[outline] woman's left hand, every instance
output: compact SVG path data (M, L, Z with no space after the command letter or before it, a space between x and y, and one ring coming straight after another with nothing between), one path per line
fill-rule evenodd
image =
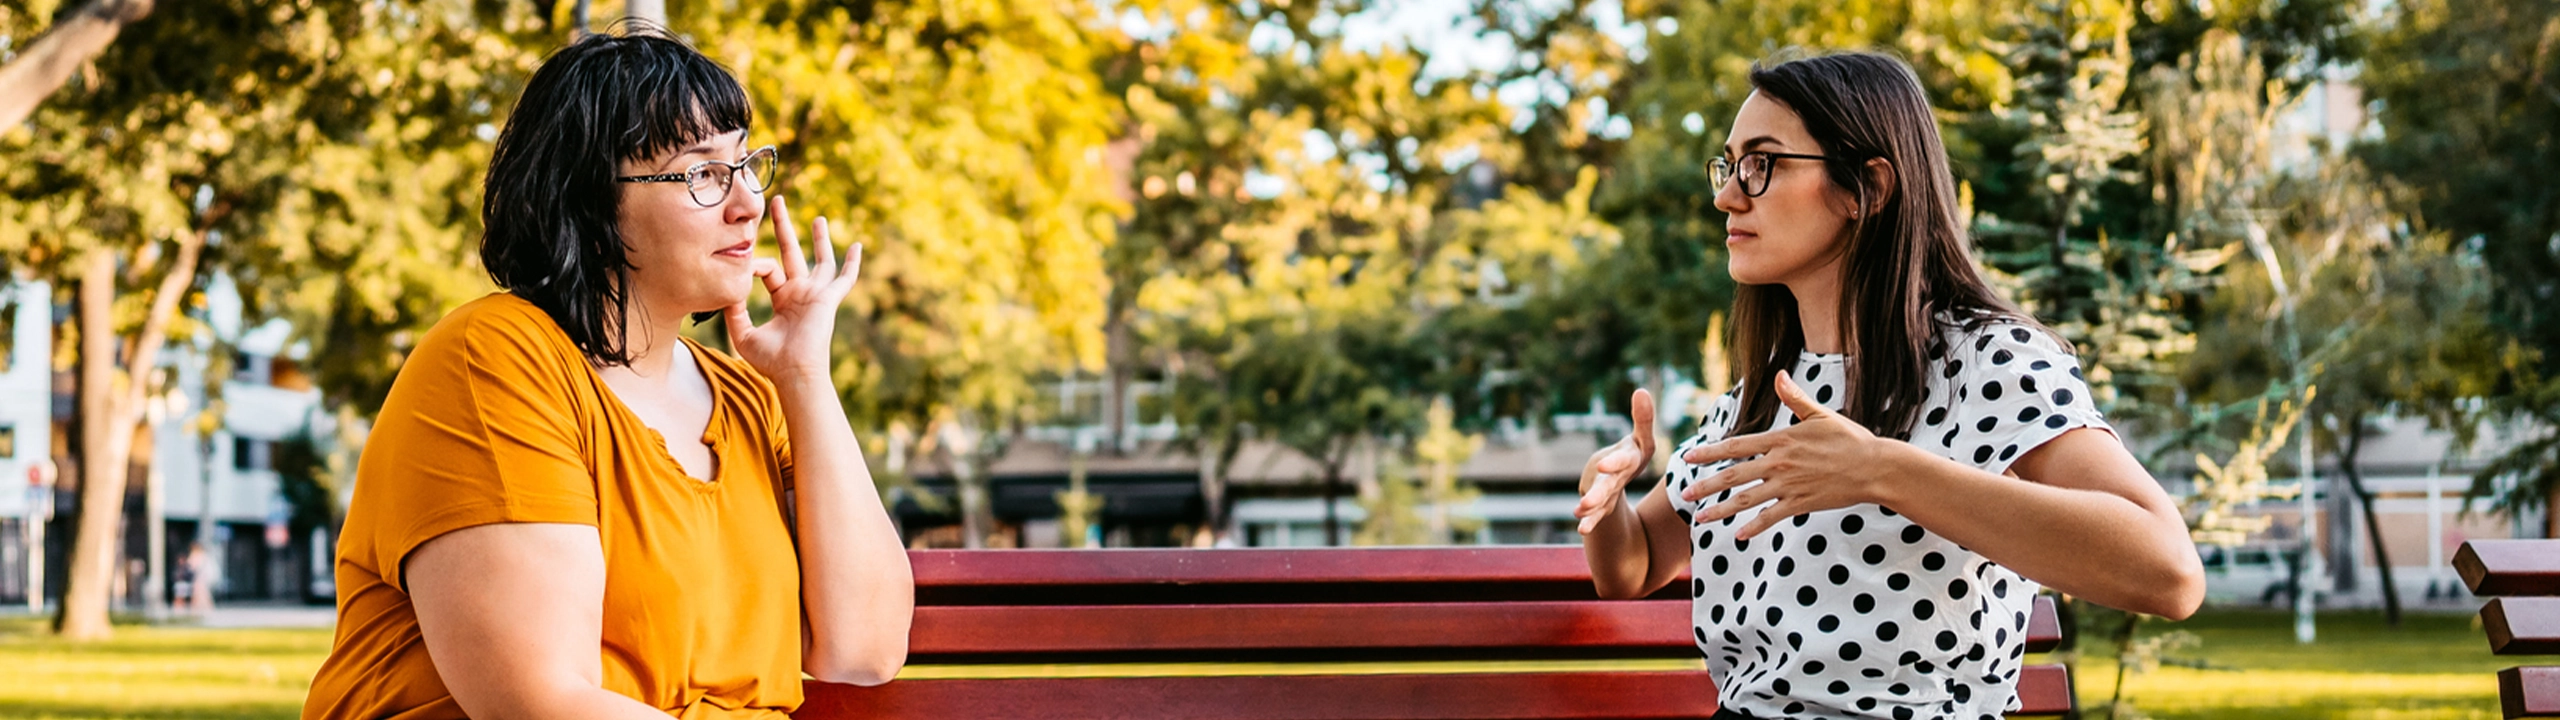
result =
M1777 396L1798 417L1795 423L1783 429L1732 438L1687 450L1682 459L1696 465L1747 458L1685 489L1681 496L1691 503L1753 480L1763 481L1695 514L1693 522L1699 524L1725 519L1745 509L1771 502L1734 536L1745 540L1789 517L1876 501L1876 480L1888 473L1896 443L1876 436L1862 426L1814 402L1782 371L1775 383Z
M811 230L819 261L813 266L807 261L784 201L778 197L769 200L767 215L775 224L780 260L756 259L752 270L770 294L773 316L761 326L754 324L743 299L723 310L731 346L740 358L773 382L812 378L824 381L831 375L830 354L837 312L859 276L863 246L857 242L849 247L844 263L839 267L825 218L816 219Z

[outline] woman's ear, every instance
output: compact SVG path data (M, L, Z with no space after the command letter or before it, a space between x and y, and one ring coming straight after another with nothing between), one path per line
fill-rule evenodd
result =
M1867 186L1873 190L1863 199L1868 205L1859 209L1860 213L1870 216L1880 213L1888 204L1896 189L1895 185L1896 177L1892 163L1884 157L1875 157L1868 160L1862 169L1867 175Z

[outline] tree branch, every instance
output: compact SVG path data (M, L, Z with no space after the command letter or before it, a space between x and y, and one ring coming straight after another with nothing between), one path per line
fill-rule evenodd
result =
M13 127L23 123L46 97L66 83L73 72L100 54L126 25L146 17L152 10L153 0L91 0L78 9L66 14L15 58L0 68L0 128Z
M172 264L161 278L142 327L124 363L130 377L122 407L137 408L148 397L150 373L156 365L158 353L165 340L169 324L173 321L178 304L195 279L196 268L208 231L230 213L233 206L226 201L215 204L205 213L200 222L176 231L178 253Z

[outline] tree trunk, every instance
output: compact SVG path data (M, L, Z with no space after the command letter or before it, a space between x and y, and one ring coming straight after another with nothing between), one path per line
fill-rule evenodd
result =
M1103 418L1105 427L1106 453L1116 457L1127 453L1127 432L1132 421L1129 405L1129 392L1134 372L1134 342L1126 315L1131 311L1123 300L1115 282L1105 326L1107 389Z
M1006 442L993 431L974 427L965 418L967 413L959 413L960 417L941 421L938 435L942 448L949 454L964 535L964 548L982 549L988 537L997 527L992 513L990 488L992 466L1005 450Z
M1202 449L1200 482L1204 507L1202 514L1204 525L1208 530L1211 546L1227 534L1225 495L1234 459L1241 445L1241 433L1232 428L1222 434L1214 449L1204 445Z
M110 253L94 250L83 266L77 293L80 354L79 412L81 429L79 518L56 632L72 640L101 640L112 634L108 619L109 591L115 569L114 540L120 536L125 480L122 446L130 442L130 433L116 433L113 428L131 426L117 412L114 351L116 336L113 331L114 259Z
M2349 428L2339 456L2341 468L2360 507L2370 546L2375 558L2384 601L2387 624L2394 628L2400 627L2402 619L2402 604L2393 574L2393 564L2379 528L2375 506L2376 498L2363 482L2358 462L2363 436L2364 414L2358 413L2348 419L2352 424Z
M1323 498L1324 530L1327 547L1338 547L1342 545L1339 520L1336 507L1336 501L1340 494L1341 474L1338 467L1328 465L1323 482Z
M2544 538L2560 539L2560 482L2553 482L2548 485L2548 494L2546 498Z
M161 277L140 330L122 362L127 371L124 383L115 382L117 340L112 313L115 267L113 254L94 250L85 262L79 288L81 360L82 498L78 530L66 582L62 612L56 623L57 632L73 640L94 640L109 637L108 596L120 559L117 551L136 415L148 394L167 327L185 290L193 283L204 236L203 230L189 228L175 233L178 252L171 267ZM207 228L227 212L227 206L217 206L206 218Z
M1340 547L1344 545L1337 508L1345 466L1353 443L1344 439L1335 451L1322 459L1324 467L1324 524L1327 547Z
M665 0L628 0L626 7L626 16L633 20L648 21L663 29L668 25Z
M90 0L74 10L58 16L59 20L4 66L0 66L0 127L15 127L24 122L44 98L67 82L72 73L95 58L114 40L124 26L147 16L152 11L152 0Z

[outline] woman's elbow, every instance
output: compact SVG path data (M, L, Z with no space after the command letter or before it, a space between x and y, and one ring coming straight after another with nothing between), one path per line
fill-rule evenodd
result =
M834 682L838 684L858 684L862 687L874 687L878 684L886 684L897 677L902 669L906 669L906 659L858 659L858 661L844 661L840 664L811 664L808 674L821 682Z
M806 669L813 678L826 682L868 687L882 685L894 679L902 669L906 659L903 643L894 651L877 651L844 653L847 657L812 657Z
M2142 607L2132 609L2174 621L2180 621L2190 618L2200 609L2206 594L2206 582L2202 565L2191 553L2175 562L2164 572L2160 582L2151 583L2144 589Z

